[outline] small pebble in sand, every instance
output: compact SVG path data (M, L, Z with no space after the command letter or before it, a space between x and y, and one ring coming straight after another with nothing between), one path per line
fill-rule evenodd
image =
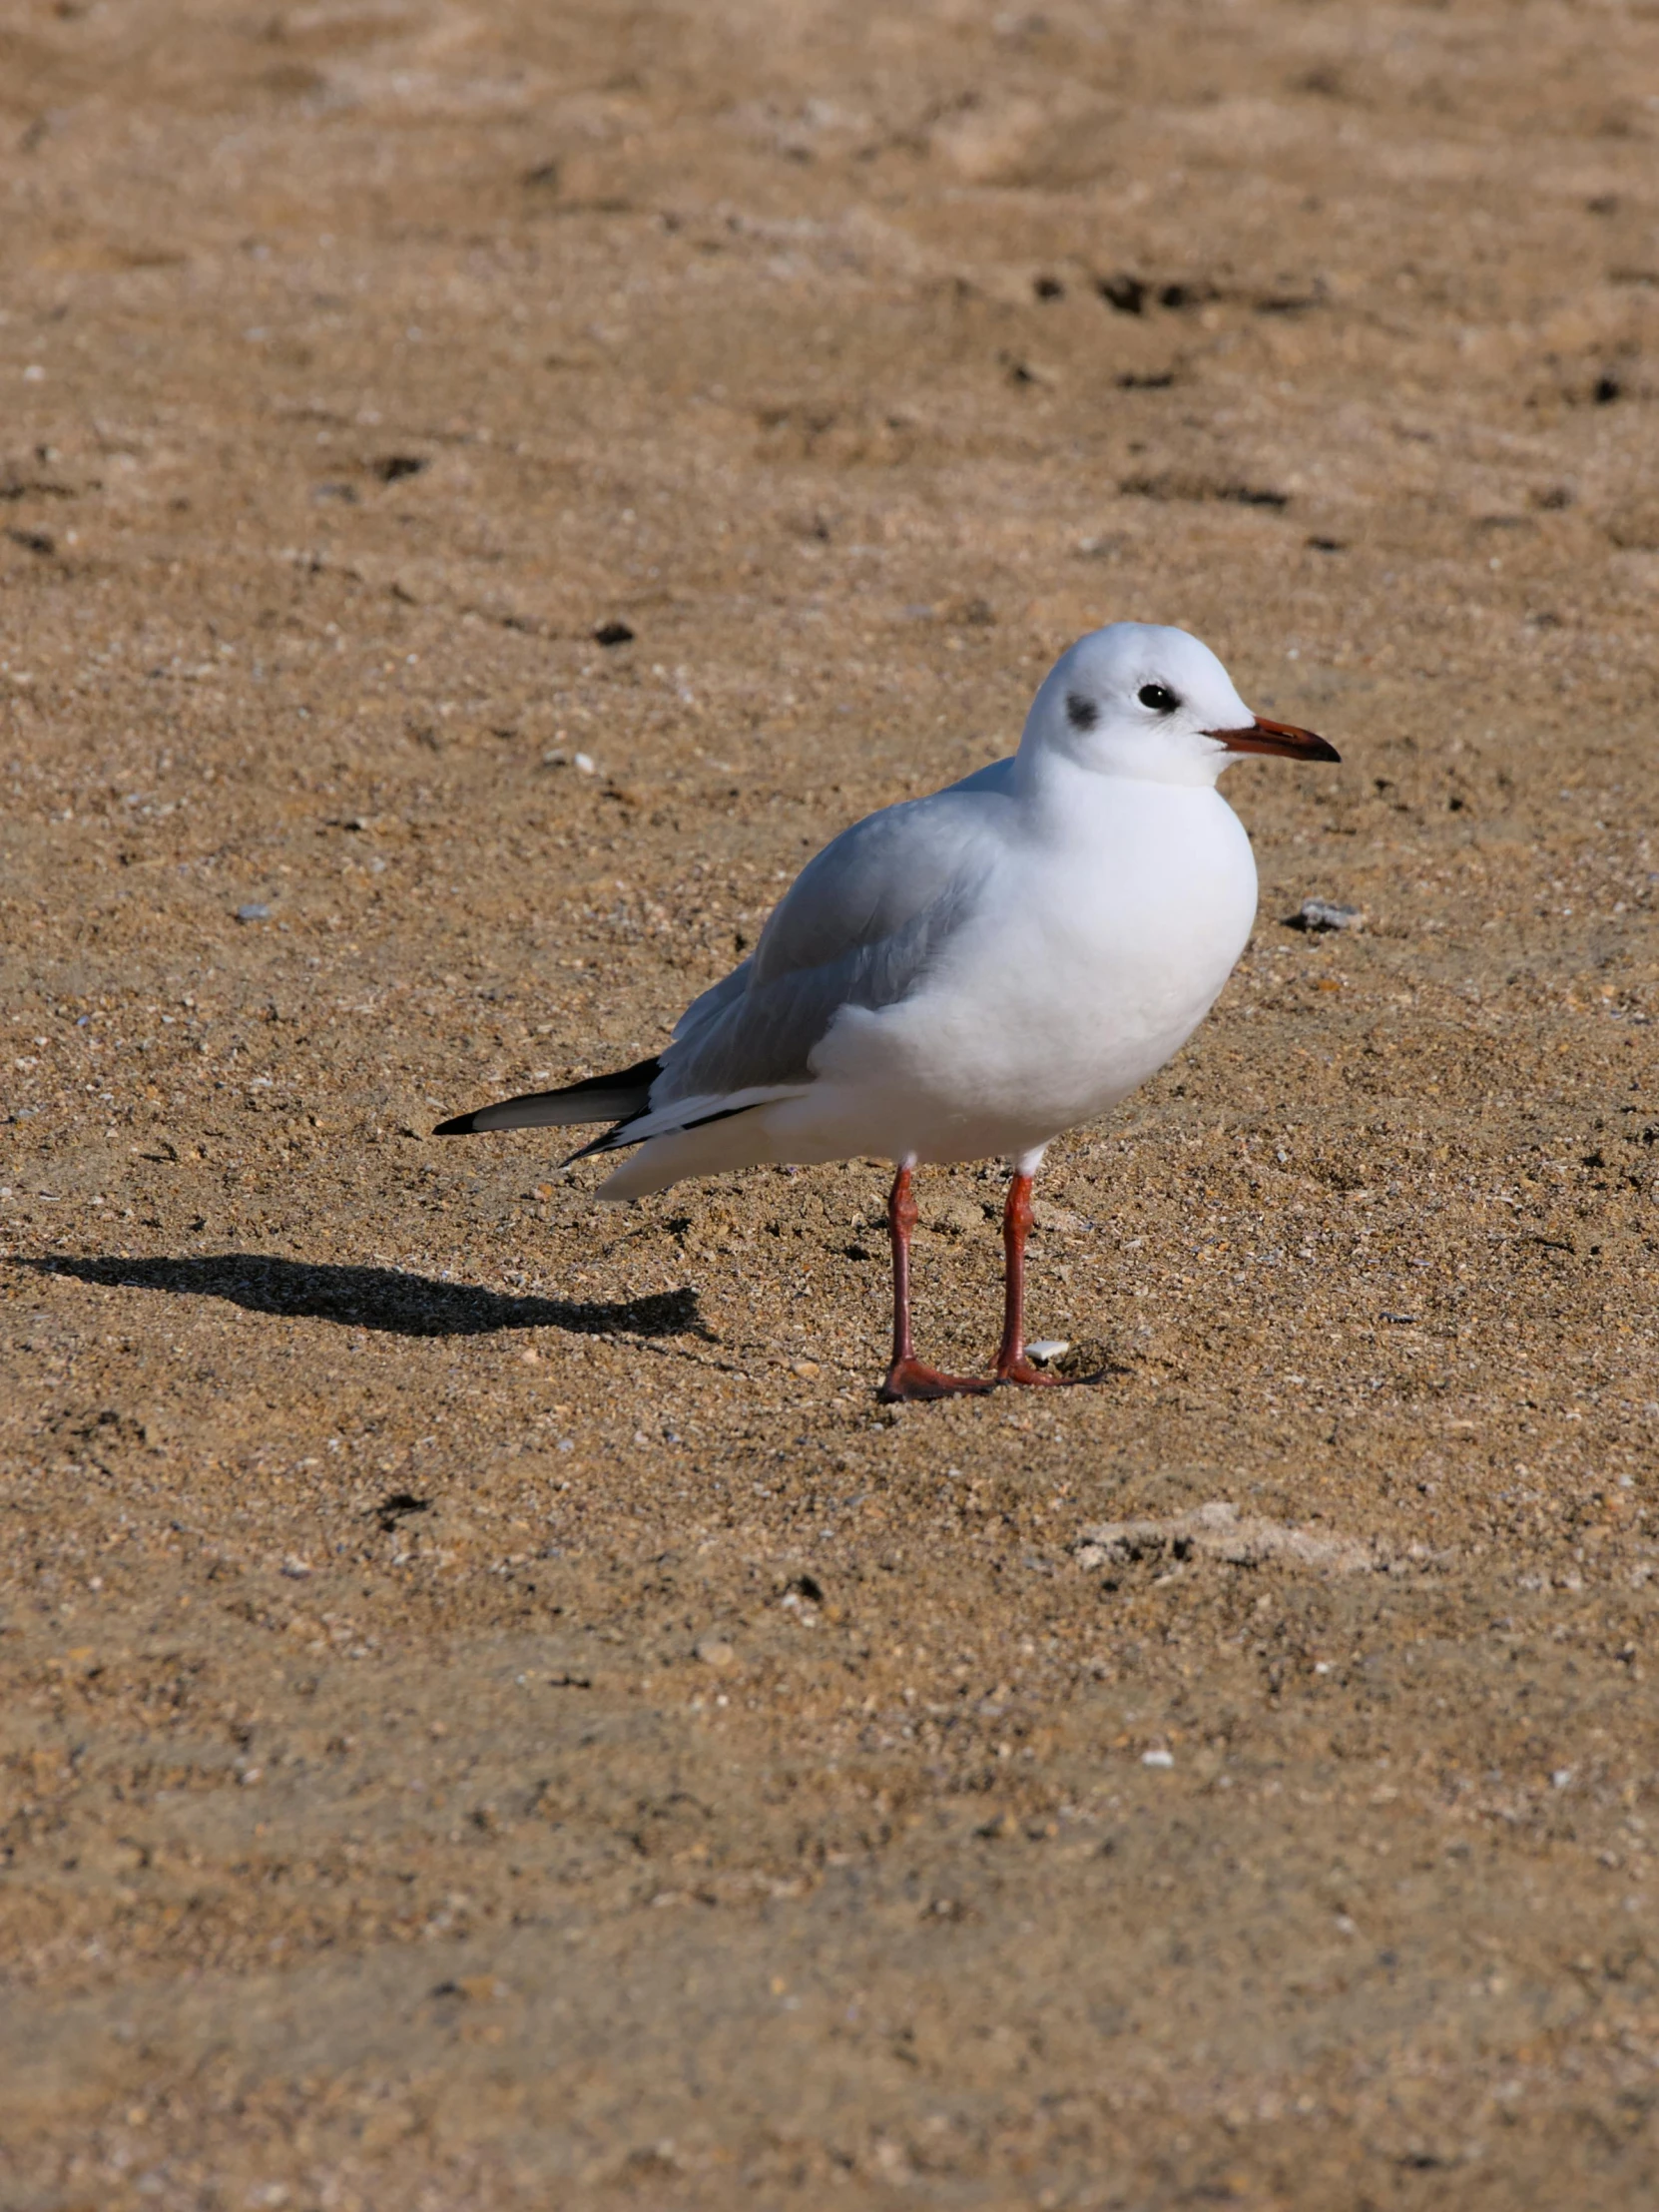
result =
M239 923L250 923L262 921L270 918L272 910L269 904L258 902L246 902L237 908L235 916Z
M1306 932L1319 933L1336 930L1357 930L1363 927L1365 916L1361 909L1318 897L1304 899L1296 914L1288 918L1288 925Z
M694 1648L694 1655L701 1662L718 1670L728 1668L734 1663L736 1655L732 1644L719 1639L702 1639Z

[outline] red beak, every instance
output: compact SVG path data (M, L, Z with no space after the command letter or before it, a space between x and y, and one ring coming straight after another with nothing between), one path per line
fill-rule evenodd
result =
M1258 717L1246 728L1213 731L1206 734L1224 745L1230 753L1273 755L1306 761L1339 762L1342 757L1326 739L1308 730Z

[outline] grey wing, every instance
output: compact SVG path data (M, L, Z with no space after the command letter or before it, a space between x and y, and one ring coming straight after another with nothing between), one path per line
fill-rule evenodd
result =
M754 1089L810 1082L812 1054L843 1005L877 1009L908 996L956 929L994 858L1008 764L1000 763L948 791L886 810L851 827L812 859L771 916L751 957L694 1002L679 1025L651 1097L651 1116L680 1099L706 1100Z
M698 996L681 1016L672 1033L674 1047L689 1047L698 1035L721 1016L746 990L754 963L753 955Z

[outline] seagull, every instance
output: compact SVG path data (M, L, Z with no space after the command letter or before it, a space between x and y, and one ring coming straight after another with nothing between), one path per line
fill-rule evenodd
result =
M1215 1002L1251 934L1258 882L1249 835L1216 787L1221 774L1243 754L1335 763L1341 757L1322 736L1253 714L1212 650L1181 629L1122 622L1091 632L1066 651L1038 687L1016 752L931 795L893 805L846 828L807 864L769 918L751 955L690 1004L663 1052L624 1069L484 1107L441 1123L435 1136L609 1122L573 1160L634 1149L596 1194L613 1203L661 1191L681 1180L767 1163L811 1164L872 1155L895 1163L886 1215L892 1256L893 1337L881 1400L920 1400L1070 1380L1032 1360L1025 1339L1025 1259L1034 1177L1051 1140L1117 1105L1177 1053ZM997 1156L1012 1166L1003 1220L1005 1292L1002 1336L989 1377L944 1374L916 1358L910 1320L910 1255L917 1167Z

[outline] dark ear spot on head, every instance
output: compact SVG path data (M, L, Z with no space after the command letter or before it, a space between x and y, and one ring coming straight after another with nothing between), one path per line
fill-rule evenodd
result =
M1076 693L1067 695L1066 706L1067 718L1073 729L1079 732L1086 732L1094 728L1099 718L1099 709L1095 703L1083 695Z

